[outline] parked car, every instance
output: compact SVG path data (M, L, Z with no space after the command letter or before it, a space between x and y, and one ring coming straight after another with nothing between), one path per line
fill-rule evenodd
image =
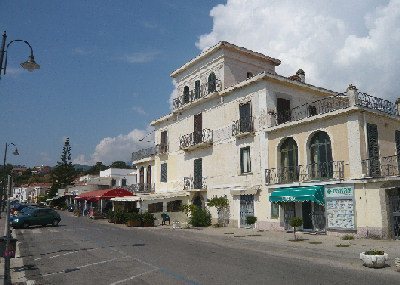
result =
M18 227L27 228L33 225L40 225L44 226L50 224L53 226L57 226L61 220L60 216L55 210L48 208L40 208L26 207L24 212L18 214L18 216L12 219L11 226L15 228Z
M73 212L75 208L75 205L73 204L69 204L68 206L68 210L69 212Z

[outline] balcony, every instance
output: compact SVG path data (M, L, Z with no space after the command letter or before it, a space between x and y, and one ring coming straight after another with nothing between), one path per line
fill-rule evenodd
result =
M375 159L367 159L362 161L363 175L368 178L378 178L398 176L400 175L399 170L399 158L396 154L391 156L388 156Z
M335 96L327 97L295 107L289 110L275 112L274 110L268 115L267 126L270 127L300 120L318 115L329 113L338 110L343 110L353 106L357 107L366 108L384 113L390 115L399 116L399 109L395 103L357 91L353 85L348 90L347 94L341 93Z
M251 116L247 118L242 118L238 120L233 122L232 127L232 136L236 137L240 137L249 135L253 133L254 133L254 120Z
M208 82L203 83L198 91L195 90L191 90L188 94L182 95L174 99L173 100L173 111L198 100L212 93L222 91L222 84L221 80L216 80L215 87L215 91L210 91L214 89L214 87L209 89L209 86Z
M156 155L155 154L155 149L154 147L150 147L150 148L140 150L132 153L132 161L136 161Z
M154 193L155 188L155 184L153 183L136 183L138 184L133 184L129 186L123 186L123 188L129 191L134 194L137 193Z
M298 182L318 181L329 180L344 180L344 161L333 161L329 163L315 163L311 164L288 167L265 169L265 182L267 185L276 184L284 184Z
M207 178L205 177L201 177L201 179L195 179L192 177L184 177L184 190L198 190L207 189Z
M164 143L160 144L157 144L155 148L155 152L156 154L160 154L167 153L169 149L169 147L168 143Z
M192 150L198 148L206 147L212 144L213 142L213 131L209 129L203 129L201 132L199 131L184 135L180 137L180 148L184 150Z

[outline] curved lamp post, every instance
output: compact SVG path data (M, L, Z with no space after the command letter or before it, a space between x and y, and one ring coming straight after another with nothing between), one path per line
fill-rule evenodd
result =
M1 78L1 70L5 71L4 72L4 76L6 73L7 63L7 59L8 49L11 44L15 42L23 42L28 45L31 51L31 53L27 61L21 63L21 66L25 69L26 69L30 72L34 71L36 69L40 69L40 65L37 64L34 60L33 50L29 42L21 40L16 40L10 41L7 45L6 49L5 50L5 45L7 37L6 31L4 31L3 38L0 51L0 80ZM5 54L5 58L4 67L3 65L4 54Z
M14 146L15 148L14 155L19 155L16 145L13 143L6 143L5 148L3 168L4 173L3 182L3 191L2 196L4 196L7 201L6 222L6 240L5 253L4 276L4 284L11 284L10 267L10 236L11 238L10 229L10 199L12 184L11 176L9 174L7 180L8 192L5 187L6 175L6 167L7 151L9 146Z

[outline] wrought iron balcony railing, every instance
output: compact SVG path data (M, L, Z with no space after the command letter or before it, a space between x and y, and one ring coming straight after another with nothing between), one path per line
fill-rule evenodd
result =
M189 92L178 97L173 100L173 110L175 110L183 106L198 100L202 98L211 93L216 92L222 91L222 84L221 80L216 80L215 86L210 87L208 83L208 82L203 83L198 90L192 90Z
M396 104L387 100L369 95L369 94L358 92L357 97L357 105L371 109L377 110L391 115L395 115L399 116L399 111L396 107Z
M400 170L399 164L400 160L400 156L394 155L378 158L362 160L362 164L363 174L367 177L373 177L375 178L382 177L399 176L400 174L399 170Z
M251 117L246 118L242 118L238 120L233 122L232 127L232 136L237 136L249 134L254 132L254 122L253 117L249 116Z
M155 184L153 183L136 183L138 184L134 184L127 186L125 186L121 187L132 193L154 193L155 188Z
M151 148L143 149L142 149L138 151L132 153L132 161L135 161L140 160L144 158L150 157L154 155L155 155L155 148L153 147L149 147Z
M198 178L188 177L184 177L184 190L199 189L207 189L207 177L200 177L197 179Z
M265 183L269 185L270 184L283 184L288 183L309 181L316 180L318 181L323 180L344 180L344 161L331 161L333 162L317 163L288 167L265 169Z
M276 123L279 125L287 122L298 121L308 117L311 117L316 115L323 114L342 109L345 109L349 107L349 102L348 98L345 94L341 93L337 95L325 98L301 105L286 111L278 111L276 115Z
M180 137L180 148L186 150L193 149L195 148L209 145L213 143L213 131L209 129L203 129L201 132L199 131L184 135Z
M157 144L155 148L155 153L158 154L167 153L169 148L168 143L165 143L161 144Z

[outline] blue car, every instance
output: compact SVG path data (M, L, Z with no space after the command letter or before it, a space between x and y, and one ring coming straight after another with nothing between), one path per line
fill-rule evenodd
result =
M38 225L46 226L46 225L50 224L53 226L57 226L61 220L60 215L54 210L50 208L41 208L25 207L26 210L18 214L18 216L13 217L11 222L11 226L15 228L21 227L22 228L28 228L29 226Z

